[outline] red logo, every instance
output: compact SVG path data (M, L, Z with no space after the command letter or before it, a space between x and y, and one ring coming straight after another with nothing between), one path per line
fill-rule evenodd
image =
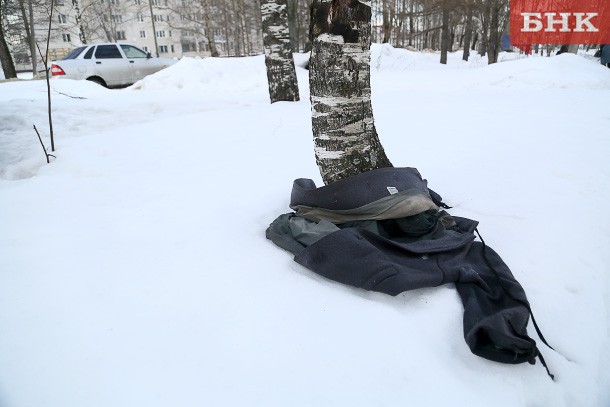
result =
M516 44L610 44L610 0L510 0L510 27L511 43Z

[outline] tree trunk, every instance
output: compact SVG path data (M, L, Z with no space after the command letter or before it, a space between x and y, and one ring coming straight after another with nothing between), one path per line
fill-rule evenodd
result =
M500 11L501 6L498 0L491 0L490 15L489 36L488 41L488 64L492 64L497 62L500 49L500 34L501 34L499 25Z
M392 23L390 15L390 9L389 0L382 0L382 16L383 36L382 43L389 43L391 35Z
M207 31L206 37L211 56L214 57L218 57L219 53L215 42L214 33L212 28L211 19L211 9L208 0L201 1L205 11L204 20L206 33Z
M28 7L30 23L30 33L29 37L30 41L29 45L30 45L31 60L33 68L32 72L35 79L38 74L37 64L38 66L37 57L37 47L35 31L35 22L33 4L33 0L28 0Z
M271 103L278 101L299 101L299 94L296 73L290 43L289 33L287 22L286 0L261 0L261 8L263 39L263 44L265 51L265 59Z
M155 54L158 58L159 56L159 49L156 30L155 20L153 7L152 0L148 0L150 15L152 27L154 44L155 48Z
M310 59L310 97L312 109L312 126L316 161L324 182L328 184L356 174L379 168L392 166L380 142L375 128L371 100L370 75L370 59L371 7L357 2L351 2L352 6L348 6L349 0L334 0L331 2L314 1L311 16L310 35L313 39L313 47Z
M289 33L291 48L292 52L298 52L298 40L297 17L297 0L287 0L287 16Z
M72 3L75 11L75 15L76 23L78 27L79 31L79 40L80 40L82 44L87 44L87 37L85 29L83 25L82 19L82 15L80 10L80 6L78 0L72 0Z
M450 36L449 29L450 9L445 6L442 11L442 20L441 43L441 51L440 64L447 64L447 57L449 46L449 40Z
M26 9L26 5L24 0L19 0L19 11L20 9L23 24L23 28L25 33L25 42L29 45L30 55L30 60L32 67L32 72L34 77L36 77L37 71L37 52L35 39L33 27L29 26L31 21L33 25L33 9L32 0L28 0L28 9Z
M465 30L464 41L463 60L468 62L470 52L470 48L473 28L473 10L472 6L467 6L467 15L466 26Z
M0 63L6 79L17 78L17 75L14 63L7 43L5 39L5 34L3 26L3 19L4 1L0 0Z
M489 20L491 9L491 4L490 4L492 0L487 0L484 4L481 16L482 28L482 32L481 30L482 35L479 53L481 56L485 56L487 52L488 43L489 39Z
M413 46L413 37L415 32L414 23L414 6L415 0L411 0L410 2L409 21L409 29L408 44L409 46Z

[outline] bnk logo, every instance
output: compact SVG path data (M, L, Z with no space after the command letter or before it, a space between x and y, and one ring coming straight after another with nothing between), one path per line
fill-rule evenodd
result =
M610 44L610 0L510 0L510 25L511 43L518 44Z

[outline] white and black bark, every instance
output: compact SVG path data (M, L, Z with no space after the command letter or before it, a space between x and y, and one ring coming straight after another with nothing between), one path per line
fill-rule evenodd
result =
M279 101L299 101L299 94L296 73L291 48L287 19L286 0L261 0L261 9L263 40L270 98L272 103Z
M75 14L76 23L78 28L78 33L80 42L83 44L87 44L87 39L86 30L83 23L81 10L80 8L79 1L77 0L72 0L72 4L74 8Z
M5 79L17 78L17 74L12 56L5 38L5 33L3 25L4 20L3 13L5 6L4 0L0 0L0 64L4 73Z
M316 0L312 5L310 31L313 47L310 59L310 96L312 112L312 126L316 161L323 180L327 184L360 173L379 168L392 166L384 151L375 128L371 100L370 75L370 26L371 7L354 0L333 0L329 2Z

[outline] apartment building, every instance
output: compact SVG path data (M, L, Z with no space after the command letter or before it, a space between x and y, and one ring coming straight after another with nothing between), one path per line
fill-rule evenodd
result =
M221 56L239 56L263 53L262 42L260 12L257 0L200 0L196 1L184 0L56 0L51 21L51 33L49 47L50 59L60 59L72 49L85 43L114 42L130 43L159 56L180 58L184 56L210 56L211 41ZM48 8L40 8L36 13L34 24L37 43L45 50L49 16ZM29 48L24 35L12 35L11 40L16 63L24 65L29 63ZM16 12L12 20L19 20Z

